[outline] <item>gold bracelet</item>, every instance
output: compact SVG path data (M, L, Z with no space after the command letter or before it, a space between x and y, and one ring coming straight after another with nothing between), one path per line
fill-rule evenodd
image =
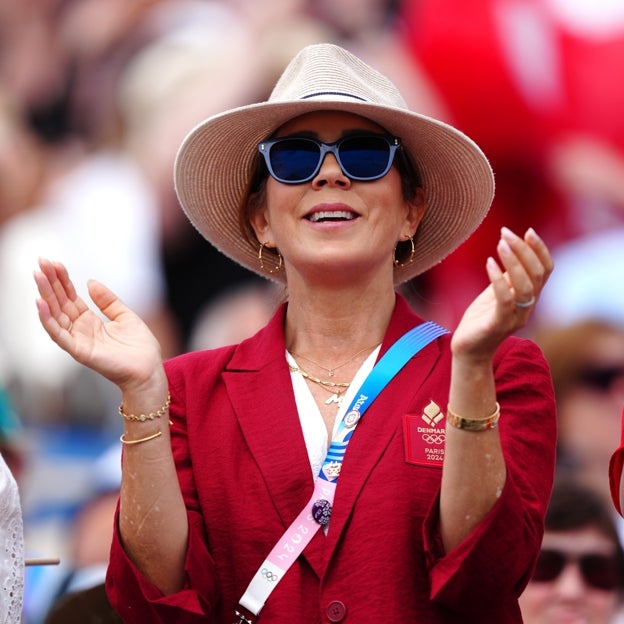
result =
M143 422L147 420L153 420L161 417L165 415L170 405L171 400L169 392L168 394L165 403L159 408L154 412L146 414L140 414L136 415L132 414L128 414L123 411L123 404L119 405L118 411L121 417L122 417L126 420L136 422Z
M462 417L456 414L447 405L447 423L456 428L474 432L478 432L495 428L497 427L500 416L500 406L497 401L494 413L487 417L471 419Z
M127 445L133 445L138 444L152 440L162 435L162 431L158 431L158 432L146 437L134 440L129 440L125 439L125 433L120 436L120 440L122 444Z

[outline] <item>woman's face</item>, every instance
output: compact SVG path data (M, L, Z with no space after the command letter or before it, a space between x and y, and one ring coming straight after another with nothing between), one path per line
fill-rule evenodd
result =
M597 529L588 527L564 532L546 532L543 539L542 550L558 551L566 556L568 561L554 579L542 581L531 580L520 598L520 603L524 624L607 624L612 622L618 605L617 589L606 590L594 587L585 579L578 558L588 554L614 556L616 548L612 541Z
M394 248L398 241L405 240L414 234L424 212L424 194L420 189L413 201L403 199L400 174L394 166L383 178L372 181L352 181L344 174L333 154L327 154L317 175L309 182L298 184L283 184L269 176L262 204L251 211L251 222L259 241L276 246L283 257L289 283L299 275L308 283L318 280L324 283L380 277L392 281ZM304 115L288 122L277 131L277 136L305 135L329 143L354 132L384 133L383 129L367 119L347 113L331 111L324 111Z
M558 440L563 453L573 464L580 480L603 494L606 500L610 500L609 483L607 477L610 457L620 436L622 407L624 402L624 334L614 330L592 340L591 352L587 357L586 368L588 373L586 381L579 380L558 399Z

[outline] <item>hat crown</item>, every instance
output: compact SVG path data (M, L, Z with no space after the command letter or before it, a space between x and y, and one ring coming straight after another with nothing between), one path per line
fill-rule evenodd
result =
M276 84L269 98L269 102L288 102L304 100L321 100L362 102L394 108L407 109L407 105L397 88L391 81L346 50L333 44L315 44L303 48L289 64Z

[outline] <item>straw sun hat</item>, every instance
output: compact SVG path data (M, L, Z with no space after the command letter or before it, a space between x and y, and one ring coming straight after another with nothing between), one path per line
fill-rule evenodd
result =
M394 282L398 284L418 275L435 265L467 239L483 220L493 199L494 183L492 171L486 157L474 142L456 129L437 120L410 111L396 87L386 78L346 50L331 44L314 44L301 50L283 72L267 102L243 106L208 118L191 130L180 147L175 164L175 185L179 200L190 221L205 238L224 254L249 269L266 277L284 281L284 271L270 275L261 271L258 260L258 243L254 246L242 234L239 223L239 208L244 195L259 142L269 137L284 123L305 113L322 110L344 111L362 116L380 125L388 132L399 137L419 170L426 197L426 211L414 238L416 253L411 263L395 268Z

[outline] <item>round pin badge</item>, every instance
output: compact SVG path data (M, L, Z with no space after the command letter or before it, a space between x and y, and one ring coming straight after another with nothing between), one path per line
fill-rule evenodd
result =
M313 504L312 509L312 515L315 521L322 526L328 525L330 519L331 511L331 506L330 502L325 499L319 499Z
M352 410L345 415L344 419L344 423L347 428L353 428L358 422L361 416L359 410Z

